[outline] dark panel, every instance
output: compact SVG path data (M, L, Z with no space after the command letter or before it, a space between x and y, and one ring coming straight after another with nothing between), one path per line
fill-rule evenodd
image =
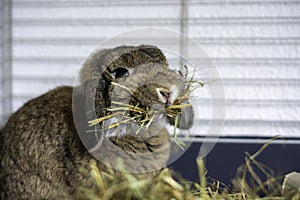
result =
M217 143L213 149L205 159L209 177L219 180L227 185L230 185L231 181L235 174L238 167L245 162L245 152L253 154L259 150L262 144L243 143ZM300 171L300 144L270 144L257 158L256 160L268 166L274 170L277 175L283 175L292 171ZM192 181L198 181L198 178L196 160L197 156L202 143L198 142L194 142L188 150L176 161L169 167L177 171L185 178ZM262 180L265 178L261 176Z

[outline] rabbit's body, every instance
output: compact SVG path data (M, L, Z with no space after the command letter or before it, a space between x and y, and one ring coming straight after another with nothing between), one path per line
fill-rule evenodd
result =
M15 113L11 117L7 124L2 131L3 137L3 145L1 145L1 169L2 189L6 197L10 199L17 199L21 198L28 199L34 198L35 199L59 197L64 192L69 192L65 189L71 188L78 183L79 175L77 171L81 162L87 161L91 157L82 144L78 136L76 138L76 131L73 120L72 111L72 87L61 87L30 101Z
M91 120L88 111L94 109L96 118L100 118L107 115L105 108L110 107L115 92L117 92L117 99L122 101L122 88L112 87L111 81L122 83L120 75L124 74L124 68L128 69L131 73L128 78L131 83L125 87L130 88L132 84L137 88L130 101L137 101L145 107L148 107L173 103L172 92L156 97L157 91L152 91L153 84L146 79L152 80L157 85L161 84L169 90L175 88L176 97L183 93L183 80L173 72L168 70L166 60L160 50L152 46L141 46L137 47L121 47L111 50L97 51L87 60L81 72L81 85L74 88L65 86L57 88L27 103L15 113L11 117L1 132L1 140L2 144L0 148L1 163L0 168L1 192L5 199L17 199L66 198L75 191L83 177L79 170L93 158L105 160L105 163L115 162L120 155L117 150L104 148L105 141L113 144L126 152L122 157L125 161L126 169L139 168L136 172L145 172L144 174L153 175L152 169L159 169L164 166L170 153L169 142L169 132L163 127L156 133L147 137L138 137L126 132L120 135L111 135L98 144L94 137L89 137L87 141L81 138L82 134L86 134L87 121ZM178 123L180 128L189 128L192 124L193 115L192 108L180 113L181 119ZM143 64L151 64L154 68L147 68L147 75L138 71L143 69L138 66ZM111 68L122 65L121 72ZM99 168L105 171L105 166L99 161ZM135 81L139 82L145 79L145 83L138 85ZM156 63L164 65L155 67ZM134 162L138 161L142 160L139 165ZM169 119L170 123L174 123L173 119ZM143 156L135 157L136 153ZM100 133L105 135L105 130ZM143 74L143 76L136 75Z

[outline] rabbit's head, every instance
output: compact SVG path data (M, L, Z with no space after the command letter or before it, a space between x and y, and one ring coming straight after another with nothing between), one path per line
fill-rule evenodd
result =
M87 59L81 72L80 80L85 89L86 103L87 112L95 111L96 116L89 117L89 121L96 117L100 120L98 121L107 132L113 135L118 134L125 134L128 130L117 133L115 127L122 125L134 124L136 127L140 126L148 128L156 122L160 122L164 120L172 125L176 124L177 128L187 129L192 126L193 118L193 109L188 104L187 92L183 76L176 72L168 68L167 60L161 50L154 46L144 45L135 47L131 46L124 46L106 50L96 51Z

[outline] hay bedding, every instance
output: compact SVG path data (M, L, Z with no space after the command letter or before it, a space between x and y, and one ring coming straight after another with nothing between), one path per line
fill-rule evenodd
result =
M275 177L274 172L263 164L258 162L256 158L269 144L269 142L264 145L253 155L246 154L245 159L245 163L238 168L236 176L232 181L233 187L229 187L216 180L208 181L207 172L203 159L197 158L199 182L190 182L181 178L175 173L166 168L161 171L155 178L150 178L138 179L128 173L121 172L120 176L116 176L112 170L107 173L99 170L94 159L85 167L80 170L86 178L81 186L77 188L76 199L103 200L123 199L127 200L131 199L150 200L223 200L258 199L267 200L282 200L287 199L296 200L300 200L300 188L296 188L287 194L281 195L282 182L281 184L282 177ZM258 178L258 173L262 173L267 177L264 181ZM256 173L254 169L259 169ZM122 166L122 161L119 165ZM261 194L265 197L260 197ZM175 181L174 177L177 177Z

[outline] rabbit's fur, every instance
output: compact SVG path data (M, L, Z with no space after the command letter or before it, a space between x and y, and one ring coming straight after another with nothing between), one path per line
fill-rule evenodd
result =
M130 46L124 46L113 49L97 50L91 54L83 65L80 75L80 85L76 87L63 86L50 91L43 95L30 101L12 115L7 123L1 131L1 140L2 144L0 148L1 162L0 168L1 172L1 195L7 199L17 199L66 198L75 191L83 178L79 170L94 157L109 163L115 161L121 155L113 149L102 148L103 144L109 142L127 152L123 158L126 169L139 168L136 172L145 173L153 169L158 169L164 166L170 153L169 142L169 134L166 128L162 128L156 133L152 133L147 137L137 137L131 133L124 132L119 135L110 130L102 131L98 133L106 136L100 145L94 134L87 135L88 125L87 121L108 115L106 108L112 106L111 101L116 99L124 103L127 99L121 99L129 93L124 88L114 86L111 82L123 83L129 88L135 89L129 98L130 102L134 101L145 107L163 108L168 104L172 104L176 98L184 93L184 81L182 77L173 71L169 70L166 58L156 46L141 45L136 47ZM179 116L178 127L186 129L192 127L193 115L192 108L178 110ZM169 92L165 99L158 95L157 90L158 86ZM136 159L134 153L141 153L146 155ZM105 166L98 161L99 168L105 171ZM166 118L169 123L174 124L174 118ZM106 120L102 125L110 121ZM142 163L137 159L143 159ZM121 76L125 72L125 77Z

